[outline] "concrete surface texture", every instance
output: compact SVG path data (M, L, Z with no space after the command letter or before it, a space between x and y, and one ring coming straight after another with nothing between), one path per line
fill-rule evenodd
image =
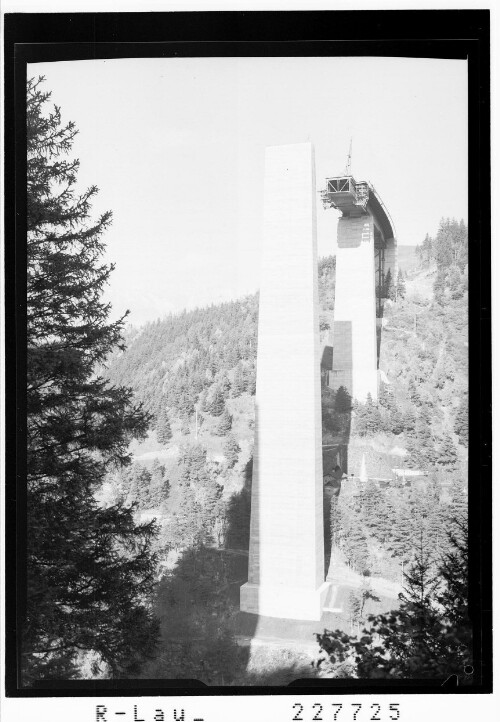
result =
M240 597L243 612L287 619L319 620L328 586L324 581L322 455L317 261L316 239L314 150L310 143L271 147L266 150L265 168L263 248L259 314L255 434L248 583L241 588ZM282 361L284 353L288 359L287 374L283 374Z
M338 247L336 259L336 275L333 348L333 369L330 386L337 387L344 384L355 399L365 402L368 392L375 401L378 395L376 319L375 301L374 232L374 221L370 213L359 217L341 217L338 223Z

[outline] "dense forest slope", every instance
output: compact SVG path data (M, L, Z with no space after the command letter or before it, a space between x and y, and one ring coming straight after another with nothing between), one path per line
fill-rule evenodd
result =
M230 677L236 653L231 622L238 607L238 587L246 580L253 440L258 301L258 294L238 301L173 315L126 333L127 350L112 355L106 373L111 382L130 386L152 416L152 429L147 440L132 447L136 463L130 468L110 474L102 496L136 504L142 519L155 516L162 524L156 547L160 554L158 612L163 619L164 659L172 655L172 643L186 665L153 664L151 672L159 676L197 676L207 681ZM381 611L383 603L373 590L387 586L387 598L396 599L403 572L423 542L430 551L435 569L440 554L447 549L447 533L452 519L467 508L468 385L467 300L467 230L463 222L443 220L434 239L427 236L421 247L402 252L403 271L397 281L397 294L388 278L380 354L381 386L379 402L352 403L347 393L323 388L323 441L326 453L324 471L328 475L328 450L339 443L347 444L350 477L337 502L325 511L327 545L332 547L331 579L343 568L344 615L336 624L351 631L371 612ZM335 290L335 257L319 260L320 334L326 339L332 326ZM206 656L224 648L227 668L213 658L213 671L198 672L189 649L193 638L202 639ZM393 474L394 467L421 472L412 482ZM187 594L200 601L187 616L180 600ZM362 483L359 478L363 464L370 481ZM293 360L284 353L282 373ZM221 627L210 619L227 620ZM182 620L183 635L177 634Z
M406 272L396 301L388 288L384 313L380 358L381 386L379 403L347 403L328 389L323 390L323 441L328 446L344 440L349 446L349 473L357 477L363 463L369 477L391 479L395 467L431 472L434 479L449 480L450 473L463 484L466 477L468 344L467 339L467 229L463 223L443 219L435 239L427 237L418 249L401 249ZM152 430L146 443L132 447L138 464L114 480L115 491L130 502L137 500L142 510L163 508L166 518L176 514L187 491L179 486L186 454L202 457L211 492L221 499L246 487L252 454L258 307L257 294L244 299L167 317L126 333L126 352L116 352L110 359L107 375L113 383L130 386L152 416ZM335 287L335 258L331 256L319 260L320 327L323 338L332 325Z

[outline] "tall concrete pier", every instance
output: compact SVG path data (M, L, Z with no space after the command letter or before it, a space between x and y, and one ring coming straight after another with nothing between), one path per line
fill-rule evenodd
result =
M248 583L240 589L241 611L267 616L319 621L328 586L324 581L322 447L317 269L315 172L313 146L309 143L267 148L265 160L264 218L258 337L255 441L253 471ZM283 358L287 359L284 372Z
M369 392L375 401L378 397L378 363L384 299L384 288L388 270L395 282L397 270L397 248L392 220L372 185L365 181L357 183L351 175L327 179L326 189L322 191L323 202L328 207L335 207L343 213L338 222L332 365L329 375L329 386L334 389L344 386L356 400L365 402Z

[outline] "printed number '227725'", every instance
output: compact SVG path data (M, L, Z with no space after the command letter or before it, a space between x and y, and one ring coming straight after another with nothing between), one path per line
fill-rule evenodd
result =
M400 719L399 703L394 703L384 706L377 703L369 705L364 705L360 703L353 703L349 704L341 703L332 703L327 705L323 705L319 703L312 704L309 712L305 711L304 705L296 702L293 706L294 715L291 722L348 722L350 719L353 722L395 722Z

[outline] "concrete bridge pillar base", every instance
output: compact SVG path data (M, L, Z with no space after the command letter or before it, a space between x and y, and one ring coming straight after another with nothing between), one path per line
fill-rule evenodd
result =
M268 583L264 586L247 583L240 588L240 609L245 612L264 616L302 620L320 621L330 584L325 581L318 589L312 590L289 586L273 586Z

